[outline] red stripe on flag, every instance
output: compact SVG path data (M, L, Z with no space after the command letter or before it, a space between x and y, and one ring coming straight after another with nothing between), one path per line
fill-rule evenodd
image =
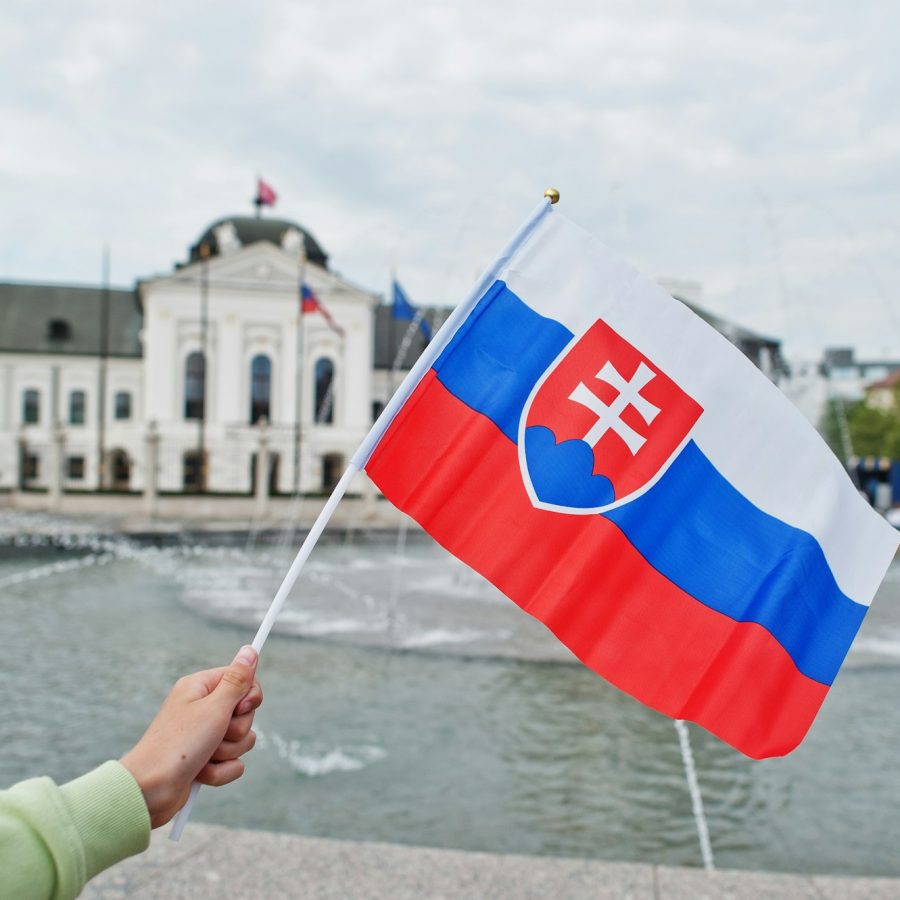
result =
M829 688L801 674L783 647L759 624L738 622L700 603L650 566L616 526L601 516L576 516L534 509L523 487L516 446L490 421L455 398L430 371L393 422L365 469L392 503L413 517L445 548L486 577L507 596L550 628L587 666L623 690L669 716L693 720L752 758L785 755L804 737Z

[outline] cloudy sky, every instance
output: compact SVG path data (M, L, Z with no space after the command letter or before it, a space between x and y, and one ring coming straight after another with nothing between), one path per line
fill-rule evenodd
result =
M562 210L650 274L699 282L707 308L784 340L789 355L814 356L824 344L851 343L865 356L900 355L900 5L886 0L784 2L604 2L366 2L147 2L5 3L0 21L0 279L96 282L104 240L111 243L115 284L169 269L214 217L250 210L255 174L260 173L280 192L276 214L298 220L316 234L339 272L368 288L384 292L392 266L415 301L455 303L548 186L560 188Z

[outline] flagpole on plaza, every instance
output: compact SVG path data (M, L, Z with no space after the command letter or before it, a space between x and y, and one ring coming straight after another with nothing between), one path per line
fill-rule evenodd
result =
M409 372L363 440L305 538L266 613L251 644L260 654L285 602L309 556L354 477L364 468L382 437L403 405L489 287L506 264L530 237L559 198L559 192L552 188L547 190L541 200L478 280L464 300L455 308ZM194 782L185 805L174 818L169 839L179 841L201 784Z
M106 400L108 375L110 290L110 250L108 244L104 244L102 256L102 280L100 310L100 321L97 416L97 491L104 491L108 481L106 475L107 464L105 443L106 437Z
M253 202L256 210L255 217L259 220L261 217L261 213L263 202L262 194L259 187L261 180L261 176L257 175L257 190Z
M303 376L305 331L304 322L305 314L303 308L303 289L306 262L305 247L301 245L298 264L298 284L296 297L298 313L295 383L295 410L293 464L294 469L293 488L293 496L298 496L301 489L301 459Z
M206 426L209 378L210 367L208 357L208 324L210 246L206 243L202 243L199 249L202 262L201 277L200 332L200 342L202 361L202 397L198 427L197 472L196 490L200 493L206 493L207 470L206 457Z

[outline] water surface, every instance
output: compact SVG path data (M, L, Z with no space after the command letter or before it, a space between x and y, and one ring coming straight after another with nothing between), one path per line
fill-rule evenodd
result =
M675 731L669 720L641 706L577 664L542 627L428 540L412 540L400 557L391 541L359 534L318 547L266 649L261 672L267 699L257 718L260 740L244 780L226 789L202 791L193 816L202 821L315 835L468 849L700 865L699 849ZM162 547L60 529L52 541L27 535L35 520L0 516L0 669L7 692L0 784L38 773L66 779L126 750L142 731L174 676L228 659L252 634L294 552L286 542L181 543ZM900 608L900 567L893 568L805 744L786 759L752 762L693 725L691 735L717 865L721 867L899 876Z

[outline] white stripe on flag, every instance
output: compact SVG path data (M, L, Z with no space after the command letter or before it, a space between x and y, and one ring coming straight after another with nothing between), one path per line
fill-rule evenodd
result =
M763 511L816 537L840 588L854 601L869 604L898 545L898 534L859 495L837 458L787 398L735 347L680 302L554 209L542 220L534 236L499 274L515 294L539 313L560 322L578 336L599 317L642 352L705 408L692 436L714 466L742 494Z

